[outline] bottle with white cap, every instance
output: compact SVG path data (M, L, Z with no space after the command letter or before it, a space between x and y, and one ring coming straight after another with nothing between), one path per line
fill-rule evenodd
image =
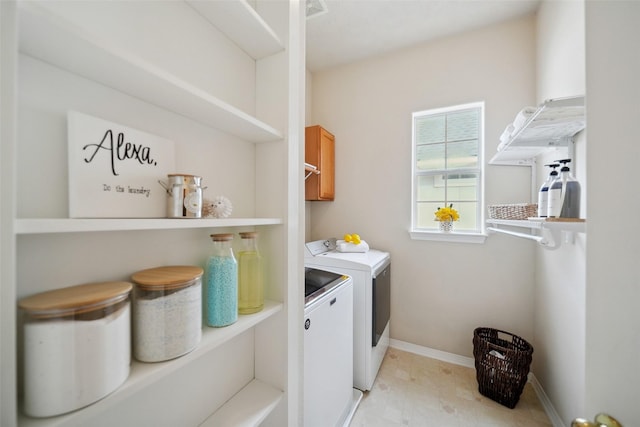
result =
M560 175L549 188L549 194L547 216L551 218L580 218L580 192L581 190L579 182L570 174L570 169L567 165L572 159L557 160L562 164Z
M538 217L547 217L549 189L558 176L558 171L557 173L556 168L560 166L558 163L552 163L544 166L550 167L552 169L546 181L542 185L539 191L538 196Z

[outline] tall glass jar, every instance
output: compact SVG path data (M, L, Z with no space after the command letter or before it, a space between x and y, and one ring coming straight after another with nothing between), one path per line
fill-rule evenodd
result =
M238 278L238 310L239 314L249 314L258 312L262 310L264 306L264 296L263 261L258 249L257 240L258 232L241 232L242 248L238 254L239 273Z
M205 302L206 306L206 323L212 327L221 327L230 325L237 321L238 309L238 265L233 253L232 246L233 234L212 234L213 249L208 261L206 276L207 281Z

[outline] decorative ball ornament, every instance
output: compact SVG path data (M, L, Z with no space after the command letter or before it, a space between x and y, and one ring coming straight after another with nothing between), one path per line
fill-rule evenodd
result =
M217 196L212 200L204 198L203 203L203 217L221 218L225 218L231 215L232 209L232 205L231 201L227 198L223 196Z

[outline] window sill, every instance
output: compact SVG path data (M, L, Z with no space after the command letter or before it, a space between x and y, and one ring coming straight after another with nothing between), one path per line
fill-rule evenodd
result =
M436 230L430 231L419 231L411 230L409 233L412 240L417 240L440 241L460 243L468 243L483 244L487 236L486 234L473 232L441 232Z

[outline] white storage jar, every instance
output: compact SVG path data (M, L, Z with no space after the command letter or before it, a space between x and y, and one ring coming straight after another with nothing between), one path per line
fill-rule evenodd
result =
M166 266L141 271L132 275L132 280L135 284L133 310L133 341L134 357L143 362L158 362L172 359L188 353L196 348L202 338L202 281L203 269L196 266Z
M133 286L127 282L104 282L86 284L40 293L20 300L18 304L24 316L23 353L23 411L31 417L47 417L70 412L94 403L117 389L129 376L131 360L130 293Z

